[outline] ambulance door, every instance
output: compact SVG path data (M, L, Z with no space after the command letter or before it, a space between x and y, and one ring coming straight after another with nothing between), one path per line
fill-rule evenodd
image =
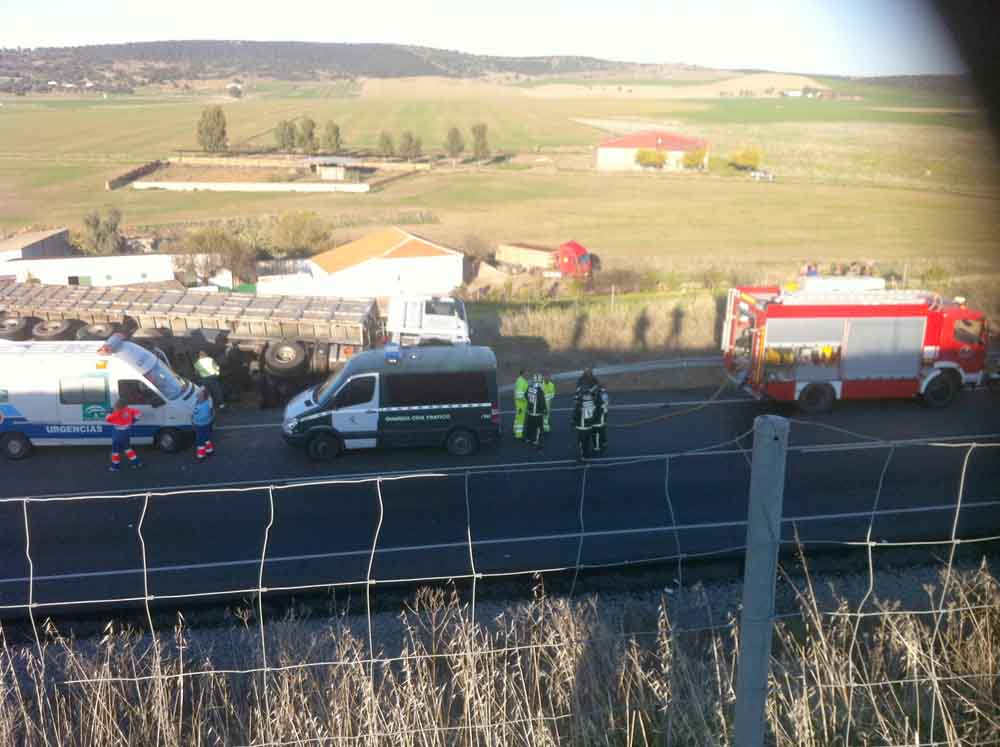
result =
M339 390L332 401L332 427L341 435L346 449L374 448L377 444L379 413L379 397L378 374L362 374L349 379Z
M148 383L129 372L133 377L117 379L117 397L123 399L127 405L140 411L141 415L138 423L134 426L133 437L143 442L150 441L153 437L158 427L165 424L166 403L162 396L150 387Z
M59 377L59 423L45 426L51 438L50 443L78 443L82 440L95 443L102 443L102 439L110 439L110 431L104 419L111 410L111 396L107 370L90 373Z

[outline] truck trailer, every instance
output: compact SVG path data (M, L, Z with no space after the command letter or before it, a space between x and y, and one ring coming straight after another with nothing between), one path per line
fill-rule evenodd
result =
M575 241L569 241L555 249L531 244L513 243L499 244L494 257L501 268L506 267L522 271L549 272L562 277L589 277L594 269L594 256L584 247Z
M245 293L131 289L116 287L47 286L27 283L0 284L0 339L14 341L33 340L104 340L119 331L134 341L164 352L177 369L183 370L185 360L202 348L263 378L266 391L300 389L303 381L334 372L358 352L374 347L382 334L375 300L298 296L263 297Z
M950 405L960 388L984 385L987 380L986 362L989 337L985 314L966 307L964 299L946 300L932 292L903 290L784 290L776 286L746 286L729 289L721 345L729 377L755 397L796 403L805 413L827 412L837 400L907 398L920 398L930 408Z

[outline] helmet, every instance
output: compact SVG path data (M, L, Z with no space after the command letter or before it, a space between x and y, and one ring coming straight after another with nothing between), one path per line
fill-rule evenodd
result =
M532 379L533 383L541 384L543 381L542 375L538 373L534 373L536 374L533 374Z

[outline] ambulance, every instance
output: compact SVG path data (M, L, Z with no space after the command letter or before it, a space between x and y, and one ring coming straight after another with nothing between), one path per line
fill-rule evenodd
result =
M123 399L143 414L132 432L132 444L154 444L165 452L176 452L192 434L191 417L198 387L178 375L161 358L144 348L115 334L106 341L24 342L0 341L0 448L9 459L22 459L30 454L34 446L65 445L111 445L112 426L104 421L118 398Z

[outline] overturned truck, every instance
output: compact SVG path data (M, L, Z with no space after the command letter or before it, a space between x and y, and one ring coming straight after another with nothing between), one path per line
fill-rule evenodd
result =
M262 394L262 404L273 404L277 397L301 387L305 381L333 372L358 352L373 347L381 337L378 309L374 300L300 296L263 297L244 293L149 290L109 287L49 286L22 283L0 284L0 340L97 340L120 331L139 343L162 351L177 370L187 373L196 354L204 349L220 359L227 374L257 378Z

